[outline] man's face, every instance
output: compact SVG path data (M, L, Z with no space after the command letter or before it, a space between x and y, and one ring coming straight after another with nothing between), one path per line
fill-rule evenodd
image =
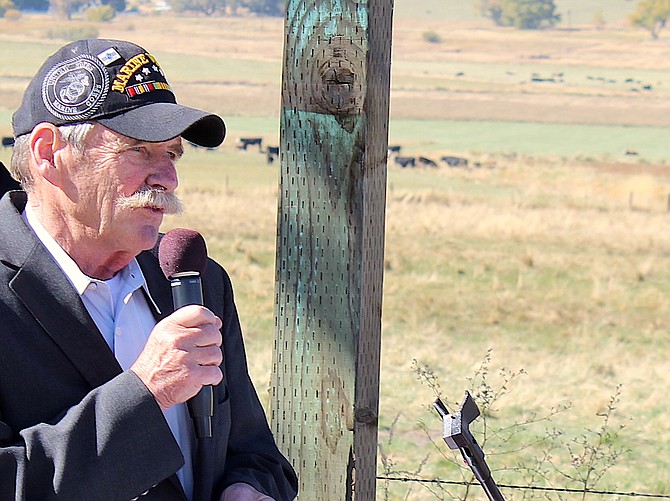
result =
M144 142L132 139L110 130L99 124L95 124L87 137L85 150L82 155L70 151L68 166L70 183L65 190L74 204L72 217L88 239L93 238L99 251L109 253L129 252L134 255L153 246L157 240L159 228L166 210L156 201L135 202L133 195L153 189L161 194L172 194L178 185L176 162L183 153L181 137L159 143Z

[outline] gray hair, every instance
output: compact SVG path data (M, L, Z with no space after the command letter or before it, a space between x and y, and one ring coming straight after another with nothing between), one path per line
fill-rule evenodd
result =
M10 169L12 176L21 183L23 189L27 191L31 191L34 181L30 168L30 149L29 142L30 134L25 134L16 138L13 147ZM93 126L91 122L72 125L65 125L57 127L63 140L73 147L76 152L83 153L87 136Z

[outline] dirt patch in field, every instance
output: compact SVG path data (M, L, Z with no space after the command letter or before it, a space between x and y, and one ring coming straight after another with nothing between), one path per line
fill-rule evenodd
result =
M619 162L611 163L599 162L588 164L588 167L592 169L600 172L624 175L639 176L649 176L662 178L666 178L670 177L670 165L662 164L644 164Z
M418 119L423 118L442 120L485 120L526 121L540 123L558 123L571 124L649 126L670 127L670 100L650 98L642 99L629 96L623 97L573 95L536 91L529 89L513 93L475 92L446 90L404 89L393 88L391 92L393 117L398 118Z

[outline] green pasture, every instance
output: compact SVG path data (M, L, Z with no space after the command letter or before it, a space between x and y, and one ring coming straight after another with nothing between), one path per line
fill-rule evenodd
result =
M557 0L555 2L558 11L562 17L561 27L570 27L570 21L574 24L591 24L596 13L601 13L605 22L620 22L625 21L629 13L633 11L636 3L629 0Z
M520 122L465 121L397 120L392 120L390 124L390 142L396 144L402 144L406 154L433 154L443 152L468 152L502 154L516 154L538 156L587 157L596 160L610 160L623 158L626 149L638 151L643 160L658 161L668 158L668 141L670 137L670 128L579 125L571 124L544 124Z
M256 83L275 82L279 88L281 84L281 74L280 67L274 62L261 61L254 59L228 59L220 56L199 56L189 55L185 58L184 53L176 53L172 51L153 51L167 75L174 75L171 81L177 82L182 81L213 84L220 83Z
M474 9L471 0L402 0L398 2L394 2L394 18L399 19L450 19L469 20L473 18Z
M184 80L191 82L195 81L199 83L246 82L255 83L273 81L280 83L280 70L277 64L258 60L228 59L219 55L206 56L202 55L189 55L185 58L183 52L173 50L163 50L158 46L152 50L160 61L162 67L175 83ZM58 49L63 43L45 40L38 42L20 43L0 39L0 52L3 56L3 66L0 70L0 76L7 77L28 79L32 76L44 59Z
M560 157L599 161L616 161L633 158L635 163L665 161L668 157L668 142L670 138L670 128L546 124L536 124L521 122L409 120L391 120L389 143L402 145L402 154L426 156L438 160L440 156L452 154L524 155L538 157ZM237 137L262 136L268 145L278 145L279 123L274 117L247 117L231 116L226 118L229 133L223 148L232 150ZM3 125L0 130L3 135L10 135L11 111L1 111L0 115ZM624 154L626 150L635 150L640 156L628 157ZM9 151L0 152L0 160L8 161Z
M670 139L670 128L551 124L537 124L522 122L413 120L392 119L390 123L389 143L402 145L403 154L434 156L452 153L462 153L504 155L514 154L540 157L544 156L574 158L578 157L600 161L622 159L626 149L636 150L639 154L635 161L660 161L668 158L667 144ZM279 145L279 122L273 117L253 117L231 116L226 118L229 136L224 144L224 149L235 149L235 142L238 137L253 136L262 136L267 145Z
M450 19L462 21L476 21L482 19L476 13L474 0L397 0L394 7L395 17L403 19ZM579 24L591 24L596 13L601 12L605 22L621 22L634 9L634 3L629 0L554 0L558 10L562 17L561 27L568 27Z
M536 92L540 89L558 93L562 91L573 94L579 93L614 92L641 93L648 96L660 94L666 97L670 91L670 74L667 70L650 68L631 68L621 67L566 64L526 61L522 63L507 63L464 61L452 62L395 60L393 64L393 88L414 88L422 90L484 90L504 92L506 88L516 89L525 87L529 93ZM533 78L545 80L534 82ZM648 91L644 86L652 86Z
M59 41L51 41L47 40L33 41L23 41L19 42L0 39L0 52L3 58L3 64L0 73L3 76L30 78L35 72L44 59L57 50L63 44Z

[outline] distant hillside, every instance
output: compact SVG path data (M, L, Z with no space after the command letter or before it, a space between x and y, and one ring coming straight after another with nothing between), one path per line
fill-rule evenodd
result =
M399 19L438 19L473 22L483 20L475 11L475 0L395 0L394 5L395 16ZM555 0L558 10L562 17L561 27L568 27L572 25L591 24L597 12L601 12L606 23L620 23L625 22L627 16L635 7L637 1L631 0Z

